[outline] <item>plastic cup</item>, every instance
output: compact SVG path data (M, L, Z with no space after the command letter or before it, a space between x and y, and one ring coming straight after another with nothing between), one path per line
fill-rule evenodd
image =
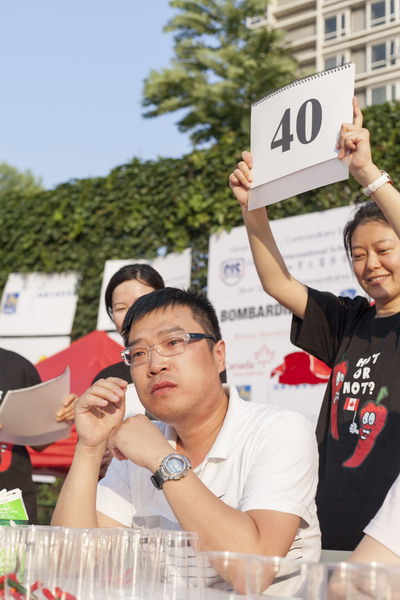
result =
M200 594L197 565L197 555L199 548L199 541L198 534L193 532L159 530L158 558L147 591L147 598L154 600L174 600L203 599Z
M311 576L308 583L307 600L400 600L400 569L374 563L357 564L341 562L342 563L318 563L311 567Z
M148 600L147 594L154 571L158 568L159 550L159 530L133 529L122 529L115 538L109 557L110 571L110 597L134 600L138 599Z
M269 557L231 552L201 552L198 558L199 570L203 583L205 600L223 599L230 600L235 600L242 597L256 599L271 597L305 599L306 595L308 573L309 565L304 562L277 557Z

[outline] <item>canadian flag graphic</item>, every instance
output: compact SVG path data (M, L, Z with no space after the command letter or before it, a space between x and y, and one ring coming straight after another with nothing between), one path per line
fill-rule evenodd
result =
M344 410L354 411L358 411L357 410L359 402L359 400L360 399L347 397L344 404Z

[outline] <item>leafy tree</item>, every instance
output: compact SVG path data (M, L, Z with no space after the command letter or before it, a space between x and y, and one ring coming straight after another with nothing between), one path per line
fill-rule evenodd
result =
M154 258L162 245L169 252L178 252L189 246L193 249L192 284L205 292L209 234L243 225L241 211L228 186L228 176L240 156L237 140L225 140L206 149L196 151L180 159L163 158L157 161L141 161L137 159L115 169L106 177L72 181L35 195L24 193L10 193L6 202L0 203L0 294L9 273L38 271L51 273L73 270L82 274L78 291L79 298L72 335L74 340L95 328L104 262L109 259ZM400 101L364 109L365 125L372 133L374 162L388 171L396 182L400 182ZM365 199L356 181L351 177L348 181L332 184L271 205L268 210L271 218L281 218L345 205Z
M175 56L170 67L159 71L153 70L145 81L143 106L149 109L143 115L150 118L184 109L184 113L177 124L180 131L189 133L193 144L218 140L227 135L237 139L238 134L249 134L249 116L251 103L295 78L296 63L283 46L281 32L264 28L252 30L246 26L246 19L265 13L267 0L171 0L170 5L179 11L163 29L167 32L175 32Z
M16 168L3 161L0 165L0 196L3 196L12 192L31 194L37 193L43 189L42 187L40 178L35 178L35 177L30 170L23 172L21 172Z

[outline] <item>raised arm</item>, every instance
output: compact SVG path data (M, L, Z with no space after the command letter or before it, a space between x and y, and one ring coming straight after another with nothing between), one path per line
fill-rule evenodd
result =
M287 308L300 318L304 317L308 294L305 286L290 274L277 246L270 227L266 209L262 208L251 211L248 210L248 197L252 182L252 160L250 152L243 152L242 156L243 160L239 162L235 171L229 175L229 184L242 209L243 217L256 269L264 291L276 299L279 303Z
M343 124L338 142L339 158L348 161L350 171L353 176L363 188L367 187L381 176L381 171L372 161L369 131L362 127L363 123L363 117L356 98L354 98L353 105L353 124ZM383 212L399 238L400 238L400 194L392 184L386 183L371 194L371 198L377 203Z
M115 526L120 524L96 512L96 496L99 471L107 440L112 429L123 420L125 408L125 390L128 383L118 378L100 379L78 399L75 405L75 422L79 438L75 451L74 459L61 491L52 519L52 525L57 526L88 528L103 526Z

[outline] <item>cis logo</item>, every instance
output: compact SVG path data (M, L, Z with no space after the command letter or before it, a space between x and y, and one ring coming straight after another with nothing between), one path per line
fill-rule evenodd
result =
M221 262L220 267L220 277L223 282L227 285L232 286L236 285L243 277L245 273L245 260L241 258L237 258L226 260Z

